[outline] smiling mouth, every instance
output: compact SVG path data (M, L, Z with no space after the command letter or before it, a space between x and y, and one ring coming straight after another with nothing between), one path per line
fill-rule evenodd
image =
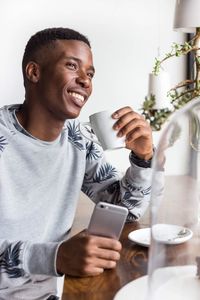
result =
M82 103L84 103L85 99L84 96L75 92L68 92L69 94L70 95L76 99L78 101Z

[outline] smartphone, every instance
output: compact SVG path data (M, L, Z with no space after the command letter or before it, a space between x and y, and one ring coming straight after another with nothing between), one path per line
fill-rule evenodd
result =
M121 233L128 214L128 210L127 208L108 203L104 202L99 202L94 208L90 221L88 228L88 232L91 234L101 236L108 237L116 239L119 239Z

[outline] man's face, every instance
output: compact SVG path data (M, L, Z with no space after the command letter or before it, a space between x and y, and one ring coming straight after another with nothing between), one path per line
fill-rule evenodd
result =
M74 40L59 40L55 42L55 47L46 49L39 60L40 70L40 77L36 85L39 104L43 110L49 113L57 119L62 120L76 118L79 114L82 108L88 99L92 91L92 79L94 75L94 70L91 50L88 45L83 42Z

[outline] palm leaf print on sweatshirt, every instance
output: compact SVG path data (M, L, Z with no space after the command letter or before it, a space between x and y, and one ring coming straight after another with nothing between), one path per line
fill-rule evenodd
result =
M94 176L93 178L93 182L101 183L102 182L112 178L116 176L117 172L117 170L112 166L108 163L103 164Z
M136 186L133 184L131 184L126 178L125 182L129 191L134 192L140 192L142 198L145 194L146 195L150 194L151 190L151 186L148 186L150 187L144 189L144 188L140 186Z
M126 192L125 193L123 197L122 202L129 210L135 207L140 207L142 202L143 201L136 199L138 200L134 199L133 200L133 195L128 191Z
M2 153L5 147L5 145L7 145L8 144L6 140L7 139L2 136L0 136L0 150Z
M120 194L120 183L121 182L117 181L108 186L106 190L109 194L113 194L116 193Z
M87 161L88 160L98 160L96 159L100 158L100 152L92 141L91 143L87 142L86 144L87 151L86 156Z
M94 193L91 187L82 186L81 191L87 195L88 197L92 199L94 195Z
M84 150L84 146L83 145L80 141L82 141L83 140L80 134L79 126L74 124L76 123L74 122L72 123L70 123L67 125L68 129L68 138L70 142L80 150Z
M19 255L21 250L20 248L22 243L20 242L19 242L14 245L9 245L7 249L2 253L0 255L0 272L2 271L6 273L7 273L9 278L17 278L23 276L24 276L25 273L23 269L19 268L18 266L20 263Z
M131 184L127 178L126 177L125 181L127 188L132 192L136 192L134 191L139 192L143 191L142 190L142 187L140 186L135 186L132 182Z

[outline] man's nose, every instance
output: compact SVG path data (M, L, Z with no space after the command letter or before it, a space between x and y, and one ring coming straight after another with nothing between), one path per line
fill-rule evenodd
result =
M90 79L86 73L82 71L83 72L79 72L78 77L77 75L76 81L80 86L81 84L81 87L85 88L89 88L91 84L91 80Z

